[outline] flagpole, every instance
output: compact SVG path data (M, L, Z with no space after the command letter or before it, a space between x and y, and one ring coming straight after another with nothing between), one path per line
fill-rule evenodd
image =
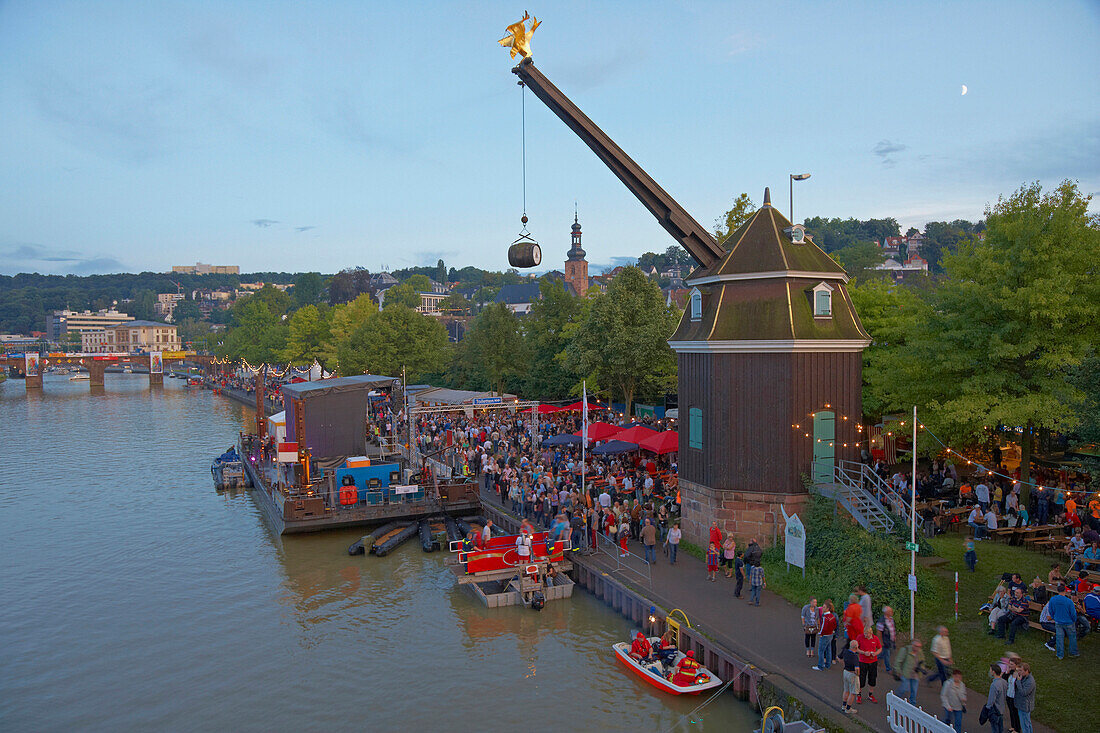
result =
M915 582L916 532L915 521L917 450L917 408L914 404L913 410L912 441L912 473L910 479L910 513L911 531L910 550L911 554L910 587L910 640L914 638L915 628Z
M582 450L581 477L582 481L581 485L582 495L585 491L586 463L586 450L587 438L588 416L586 385L586 380L582 380Z

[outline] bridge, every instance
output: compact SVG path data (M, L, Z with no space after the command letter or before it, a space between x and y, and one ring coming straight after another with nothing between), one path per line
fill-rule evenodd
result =
M64 366L85 368L89 374L89 384L94 387L104 385L104 375L107 367L128 365L148 371L150 385L163 385L164 371L171 364L186 364L210 369L214 362L214 356L191 351L165 351L160 353L159 369L153 362L155 353L74 353L52 352L45 354L14 354L0 355L0 365L6 368L11 376L25 377L26 389L43 389L43 372L49 367Z

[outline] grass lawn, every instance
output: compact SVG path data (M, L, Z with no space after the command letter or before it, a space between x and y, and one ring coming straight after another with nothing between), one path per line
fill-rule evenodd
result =
M941 623L949 628L955 662L963 670L965 683L974 690L988 691L988 664L1000 658L1006 649L1013 650L1029 663L1037 684L1036 709L1032 717L1059 731L1091 728L1100 718L1100 695L1096 694L1095 677L1100 634L1089 634L1079 641L1080 658L1059 660L1043 645L1047 636L1031 628L1019 634L1014 645L1006 646L1004 641L987 635L987 617L976 612L986 602L1003 572L1019 572L1026 584L1038 575L1045 580L1054 557L992 540L976 543L978 563L974 574L967 570L963 559L965 536L950 533L931 540L936 555L947 560L946 566L931 568L939 588L938 599L930 608L917 607L917 630L928 646L937 626ZM954 622L954 574L959 572L959 620ZM1063 571L1069 565L1063 561Z

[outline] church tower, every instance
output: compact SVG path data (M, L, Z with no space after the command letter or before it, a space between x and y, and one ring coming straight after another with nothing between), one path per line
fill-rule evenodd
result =
M565 282L571 284L578 297L586 297L588 286L588 264L585 258L586 254L581 245L581 229L576 211L574 222L571 228L571 247L567 254L567 259L564 266Z

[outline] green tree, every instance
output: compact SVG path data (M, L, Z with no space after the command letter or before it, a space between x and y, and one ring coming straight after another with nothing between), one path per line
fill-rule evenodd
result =
M247 298L235 315L237 325L231 329L219 351L220 355L236 359L242 358L253 364L269 362L273 363L280 360L286 347L286 324L279 317L272 313L266 302L255 298Z
M583 310L580 298L567 292L561 282L543 279L540 283L541 299L532 305L530 312L523 320L523 329L530 359L524 382L524 393L534 399L553 400L567 398L579 375L566 368L564 355L570 341L569 334L570 326Z
M496 303L486 307L473 321L463 340L464 357L482 373L490 389L500 394L504 394L507 380L524 374L527 368L525 343L519 321L504 303Z
M121 304L119 309L139 320L153 320L157 318L155 311L156 295L151 289L141 289L131 302Z
M386 308L371 315L352 334L348 341L338 349L342 374L371 373L398 376L404 366L409 381L417 381L425 374L441 372L446 366L450 357L450 346L445 328L434 318L417 313L406 308Z
M339 360L340 350L345 347L352 334L372 316L378 312L378 308L369 294L363 293L347 304L335 306L332 311L328 336L321 351L320 361L328 369L336 371L343 376L349 376L342 367Z
M298 275L290 292L297 307L317 304L320 300L324 285L324 281L320 274L315 272L307 272Z
M270 314L278 318L287 313L293 305L293 299L286 293L268 284L252 294L239 297L232 307L234 322L240 322L240 314L245 305L251 302L265 304Z
M868 241L851 244L834 251L831 256L836 261L843 267L852 279L861 279L875 272L874 267L884 262L884 258L879 247L873 242Z
M316 305L306 305L293 313L288 320L288 333L283 353L283 360L296 365L310 365L316 360L320 361L325 356L325 345L329 339L329 325Z
M566 366L580 374L591 375L603 386L613 388L626 404L628 415L635 396L640 391L655 392L673 387L676 379L675 357L667 341L675 329L678 317L676 309L665 305L665 299L659 287L636 268L626 268L609 283L606 293L592 299L584 318L575 329L575 336L567 351Z
M926 405L924 421L950 440L984 436L984 428L999 425L1023 427L1021 475L1026 482L1036 429L1069 430L1077 423L1077 409L1086 395L1066 377L1094 352L1100 340L1100 279L1096 275L1096 264L1100 259L1100 218L1088 212L1090 197L1082 195L1074 183L1067 181L1046 194L1037 183L1022 188L987 211L986 240L961 240L958 251L943 258L946 280L931 293L931 307L914 334L911 360L921 367L907 370L908 383L897 386L906 404Z
M441 309L452 315L466 315L469 313L471 304L459 291L454 289L440 305Z
M201 311L197 302L190 299L184 299L176 303L172 313L172 319L174 323L179 323L185 320L200 320L202 317Z
M439 259L437 263L433 278L436 282L443 284L447 283L447 276L448 272L443 260Z
M385 292L384 307L396 306L401 305L413 311L421 305L420 292L431 292L432 286L431 281L427 276L420 274L414 274L403 282L390 288Z
M735 199L731 208L721 217L715 219L715 237L725 246L724 240L752 217L757 208L747 193L742 193Z
M186 318L181 320L177 321L177 332L181 341L185 343L191 343L198 342L205 338L211 331L209 324L193 318Z

